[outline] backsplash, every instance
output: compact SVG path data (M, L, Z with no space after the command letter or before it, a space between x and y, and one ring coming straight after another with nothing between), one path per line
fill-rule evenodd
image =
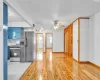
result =
M20 40L16 39L8 39L8 46L15 45L20 45Z

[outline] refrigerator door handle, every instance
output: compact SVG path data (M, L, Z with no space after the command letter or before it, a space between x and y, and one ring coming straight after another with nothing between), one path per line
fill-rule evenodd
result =
M27 41L27 37L26 40L26 48L28 46Z

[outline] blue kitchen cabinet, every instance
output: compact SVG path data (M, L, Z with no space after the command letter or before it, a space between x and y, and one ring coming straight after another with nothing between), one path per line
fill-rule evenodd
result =
M21 35L21 31L23 31L23 28L19 27L9 27L8 30L8 39L20 39Z

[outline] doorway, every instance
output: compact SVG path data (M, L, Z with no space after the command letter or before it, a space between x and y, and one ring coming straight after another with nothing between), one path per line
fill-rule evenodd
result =
M46 49L52 49L53 45L53 34L51 33L46 33Z
M44 40L43 33L37 33L36 36L36 50L44 50Z
M53 34L51 33L46 33L45 40L45 46L46 50L48 50L52 51L53 45Z
M53 47L53 34L51 33L44 33L46 34L42 33L37 33L36 36L36 50L38 51L39 50L43 50L41 51L46 52L46 49L52 49ZM44 36L45 36L45 37L44 38Z

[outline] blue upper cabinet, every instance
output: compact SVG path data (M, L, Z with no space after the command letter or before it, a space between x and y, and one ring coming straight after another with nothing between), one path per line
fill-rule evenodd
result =
M7 26L8 24L8 7L4 2L3 7L3 21L4 29L5 27L9 27ZM7 29L8 28L6 28L6 29Z
M8 39L20 39L21 35L21 31L23 31L23 28L19 27L8 27Z

